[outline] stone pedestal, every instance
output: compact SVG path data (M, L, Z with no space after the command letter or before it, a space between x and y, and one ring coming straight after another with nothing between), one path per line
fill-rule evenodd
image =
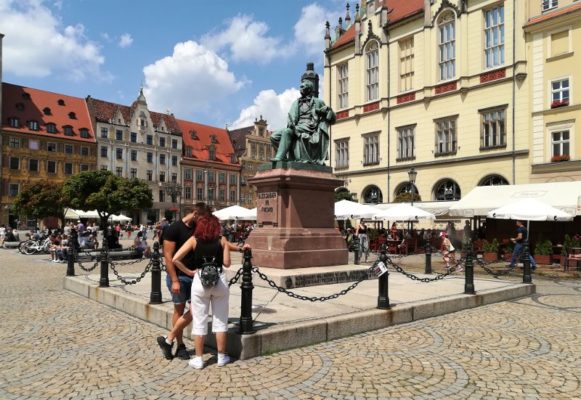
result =
M342 180L335 178L331 168L302 163L284 162L276 162L271 165L266 163L249 182L257 187L257 226L246 241L252 246L253 264L258 266L284 269L348 264L347 246L339 231L334 228L334 189L342 185Z

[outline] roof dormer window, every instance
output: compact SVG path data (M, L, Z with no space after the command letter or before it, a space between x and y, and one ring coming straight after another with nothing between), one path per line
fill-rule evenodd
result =
M57 104L60 106L65 106L65 101L62 99L58 99Z
M47 133L57 133L56 126L54 123L47 123L46 125L46 129Z
M49 107L45 107L43 110L44 115L52 115L52 112L50 108Z
M37 131L39 130L39 126L38 121L34 120L30 120L29 122L28 120L28 127L30 130Z
M76 114L73 112L71 112L67 115L69 115L69 118L75 120L76 118Z
M81 128L79 131L81 139L82 138L89 138L89 130L86 128Z
M18 111L23 111L25 108L24 104L20 102L18 104L17 102L15 106Z
M20 123L19 118L15 117L10 117L8 120L10 127L14 128L18 128L20 127Z
M209 153L209 160L211 161L215 161L216 157L215 145L213 144L212 144L208 147Z
M65 125L67 126L63 126L63 131L65 136L73 136L73 127L69 125Z
M213 144L217 144L218 142L217 136L213 134L214 135L210 135L211 143Z

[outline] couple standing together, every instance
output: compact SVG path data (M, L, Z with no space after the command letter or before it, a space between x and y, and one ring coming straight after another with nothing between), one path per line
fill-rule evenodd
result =
M230 267L231 262L230 255L231 250L243 252L243 248L228 242L224 237L220 236L221 228L218 218L213 215L211 208L204 203L196 203L191 212L173 223L163 232L161 239L167 272L166 283L171 293L174 310L172 318L172 330L165 336L158 336L157 341L166 359L177 357L189 361L189 365L196 369L202 369L204 365L203 355L204 341L208 328L207 322L210 304L212 308L212 331L216 334L217 353L217 366L223 366L230 362L230 358L226 353L229 301L229 288L225 273L221 272L218 282L212 288L205 288L202 284L198 271L207 258L213 258L218 266ZM183 340L183 329L193 321L192 333L194 337L195 355L191 360ZM191 300L189 311L185 312L186 303ZM174 355L173 351L174 341L178 344Z

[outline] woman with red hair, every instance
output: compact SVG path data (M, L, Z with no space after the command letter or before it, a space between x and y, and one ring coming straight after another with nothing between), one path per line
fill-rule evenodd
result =
M189 366L201 370L204 366L203 356L204 340L208 330L207 325L210 303L212 308L212 330L216 335L216 341L218 353L217 366L223 366L230 362L230 358L226 353L227 333L228 329L229 287L224 273L221 269L222 265L227 268L231 265L229 244L225 238L220 236L221 226L218 218L213 215L205 215L198 218L194 234L177 252L173 258L173 264L185 274L193 277L191 292L191 310L193 318L192 333L194 337L195 350L196 356L189 361ZM202 284L199 272L203 263L212 258L221 271L218 281L213 287L205 288ZM189 268L181 261L191 250L194 254L194 265ZM188 321L182 318L166 338L173 341L174 331L183 321L187 325Z

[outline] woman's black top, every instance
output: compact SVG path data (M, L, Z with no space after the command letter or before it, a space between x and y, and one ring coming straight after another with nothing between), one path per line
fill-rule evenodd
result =
M220 236L216 239L211 241L204 241L196 238L196 247L194 251L194 267L191 269L196 269L200 268L202 264L206 261L211 261L213 257L217 265L221 267L223 266L223 249L220 240Z

